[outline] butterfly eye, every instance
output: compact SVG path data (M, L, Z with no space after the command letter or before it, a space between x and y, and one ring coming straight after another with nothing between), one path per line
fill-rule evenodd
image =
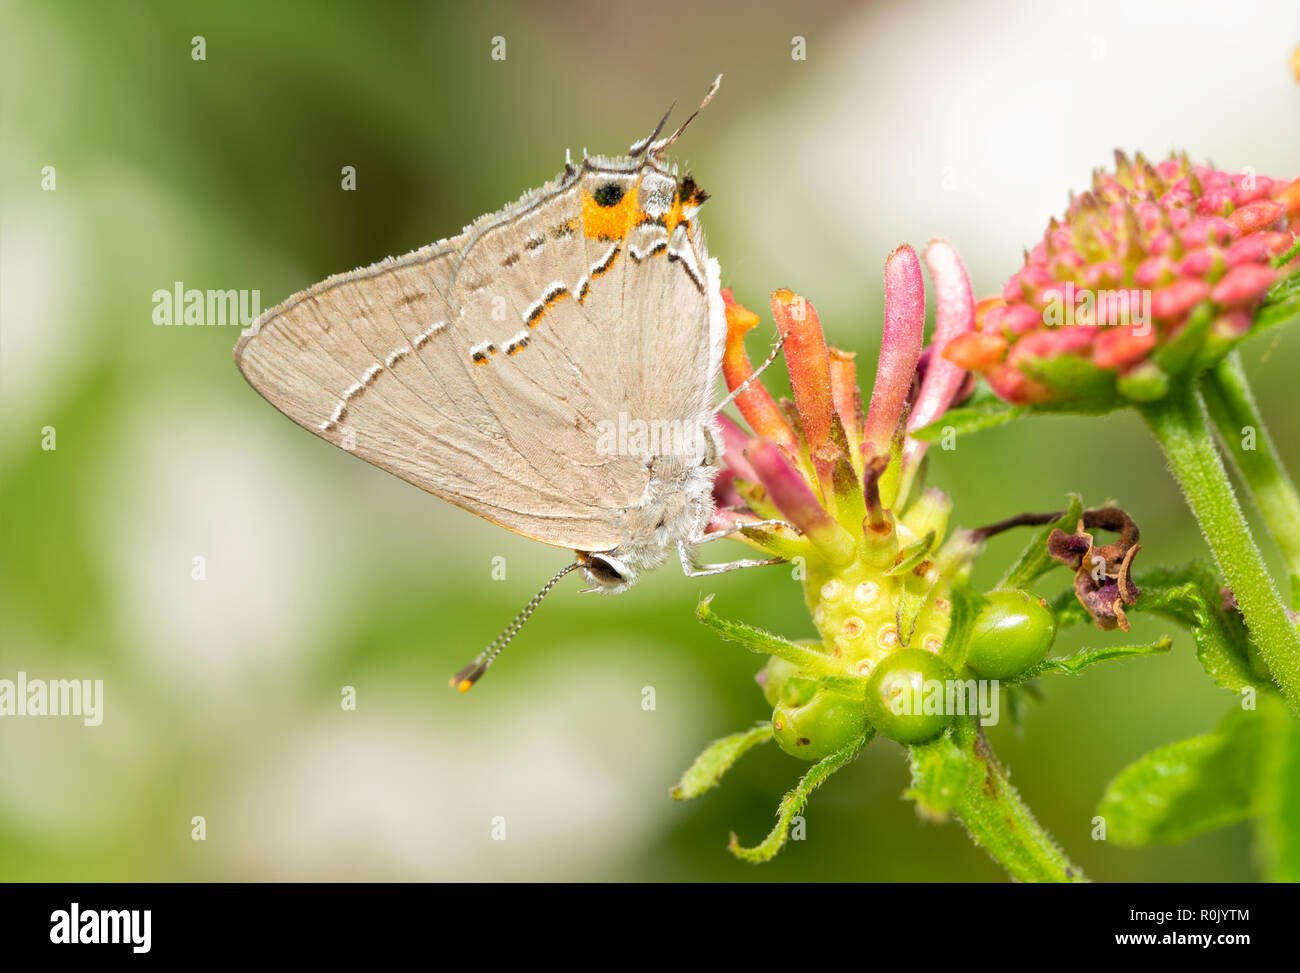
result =
M595 190L592 197L597 204L603 207L612 207L621 201L625 193L624 186L614 182L610 182L602 185Z
M616 560L600 554L589 554L582 563L584 571L592 582L605 587L619 587L630 584L633 579L626 567Z

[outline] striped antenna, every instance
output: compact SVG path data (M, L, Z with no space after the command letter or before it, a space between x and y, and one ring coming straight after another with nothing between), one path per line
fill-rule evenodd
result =
M504 631L468 665L458 672L450 681L450 685L456 688L462 693L466 692L480 679L510 641L514 638L548 593L560 580L579 566L577 562L568 565L551 578L518 614Z
M699 106L671 135L650 144L647 150L649 156L653 158L659 156L680 137L688 126L710 102L720 86L722 78L720 73L710 87Z
M676 103L674 102L665 113L651 134L633 144L629 149L629 157L635 157L641 154L658 138L666 124L674 108Z

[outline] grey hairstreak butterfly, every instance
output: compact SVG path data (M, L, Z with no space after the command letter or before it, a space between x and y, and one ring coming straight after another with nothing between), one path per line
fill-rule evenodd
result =
M553 181L467 226L460 235L361 269L331 277L264 313L233 351L240 372L263 397L300 426L435 495L522 535L575 552L575 561L554 576L498 639L451 682L464 690L476 682L554 584L579 569L595 591L621 592L676 553L690 575L770 562L743 561L697 569L692 554L713 515L712 487L722 449L712 402L726 335L717 261L709 257L696 215L706 196L690 175L680 175L664 154L699 111L662 139L668 115L624 156L571 159ZM717 78L699 108L707 105L721 80Z

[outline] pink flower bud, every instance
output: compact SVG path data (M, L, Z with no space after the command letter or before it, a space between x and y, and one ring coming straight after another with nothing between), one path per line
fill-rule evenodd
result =
M1286 214L1282 205L1271 200L1259 200L1234 210L1227 219L1242 233L1250 233L1268 228Z
M1181 279L1172 284L1153 292L1151 300L1152 315L1162 320L1177 320L1209 294L1210 288L1204 281L1195 279Z
M1211 297L1216 303L1229 307L1236 307L1255 302L1263 296L1277 275L1277 271L1270 267L1257 264L1243 264L1232 268L1211 291Z
M920 262L911 247L903 245L892 252L885 264L885 316L880 357L864 430L864 442L871 443L876 454L888 452L894 434L898 427L921 352L925 319L925 297Z

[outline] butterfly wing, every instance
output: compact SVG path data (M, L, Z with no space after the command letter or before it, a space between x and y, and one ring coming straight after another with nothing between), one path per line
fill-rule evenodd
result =
M589 551L610 550L629 540L628 514L646 499L652 469L646 457L611 449L606 431L628 418L698 423L709 414L709 398L721 357L721 315L710 315L709 291L717 291L716 268L708 281L702 236L691 220L699 201L682 203L676 179L641 161L592 158L504 210L478 220L460 236L323 282L262 315L234 352L241 371L258 392L296 423L409 482L514 531L556 546ZM658 209L642 189L669 185L671 200Z
M564 191L563 179L482 220L459 237L325 281L264 313L235 349L235 360L248 382L276 408L308 430L415 485L516 532L556 546L593 551L613 549L621 540L622 511L644 493L647 474L637 461L600 454L595 424L610 411L595 383L564 359L559 342L527 326L533 281L516 273L490 273L491 260L503 261L501 235L519 212L535 210ZM509 354L511 331L539 339Z

